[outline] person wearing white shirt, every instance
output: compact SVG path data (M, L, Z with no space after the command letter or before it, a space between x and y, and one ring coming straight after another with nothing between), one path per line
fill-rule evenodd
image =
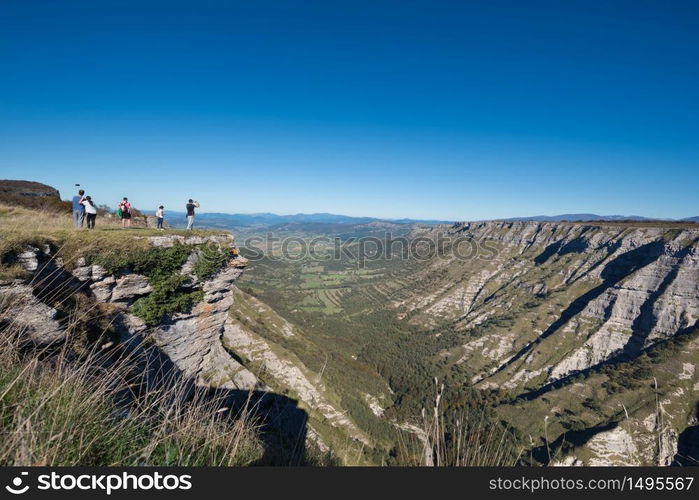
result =
M80 203L85 207L85 212L87 220L87 229L94 229L96 220L97 210L90 196L86 196Z
M164 230L163 226L164 218L164 206L161 205L156 211L155 215L157 219L157 229L160 230Z

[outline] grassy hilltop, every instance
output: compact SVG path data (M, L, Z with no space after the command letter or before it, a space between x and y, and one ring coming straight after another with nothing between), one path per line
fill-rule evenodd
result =
M0 283L8 283L8 292L0 297L0 463L7 465L69 465L92 466L117 465L246 465L262 460L264 449L255 421L247 412L230 421L220 417L218 411L224 401L202 394L193 398L182 398L190 389L184 384L150 388L139 395L137 385L128 390L136 400L126 409L116 396L140 378L134 360L122 349L111 329L115 311L110 305L95 303L76 293L50 299L59 320L67 325L69 333L66 343L29 350L11 321L23 304L13 299L11 279L21 284L27 274L15 257L29 247L50 246L54 260L61 259L65 269L74 269L79 259L92 260L110 266L131 265L151 254L153 266L146 274L166 270L168 264L182 265L186 255L174 256L171 249L155 249L149 246L148 237L164 235L161 231L142 228L123 230L118 221L100 218L96 230L75 230L69 215L62 210L38 210L0 205ZM220 231L170 231L166 234L201 237L224 234Z

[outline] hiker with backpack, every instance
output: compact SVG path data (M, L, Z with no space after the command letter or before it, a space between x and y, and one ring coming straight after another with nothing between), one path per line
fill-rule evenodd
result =
M199 202L189 199L189 201L186 205L187 215L187 230L193 230L193 227L195 215L195 208L199 208L200 206Z
M131 226L131 205L129 202L127 197L124 197L122 201L119 204L117 212L117 216L121 217L122 223L122 228L126 228Z
M83 198L85 191L82 189L80 189L77 195L72 198L72 204L73 224L76 229L80 229L83 225L85 214L85 207L82 203L84 198Z
M91 196L86 196L81 203L83 205L87 220L87 229L95 229L95 224L97 212L97 208L93 202Z
M160 230L164 230L163 226L164 218L164 206L160 205L156 211L155 215L157 219L157 229Z

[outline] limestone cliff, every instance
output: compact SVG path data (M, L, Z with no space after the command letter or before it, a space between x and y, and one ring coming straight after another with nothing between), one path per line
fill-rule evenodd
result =
M699 229L691 224L484 222L458 224L442 232L451 237L451 244L459 239L472 243L473 255L459 259L449 252L442 258L432 260L415 276L410 287L422 287L420 294L393 291L395 309L414 323L431 326L454 343L442 353L469 369L472 382L480 389L505 391L518 397L516 404L501 406L500 413L525 433L543 432L544 417L549 418L548 437L559 438L559 453L574 443L574 454L585 464L669 464L678 450L678 436L695 423L699 385L695 334L699 319ZM421 233L435 239L438 230ZM619 453L620 446L632 451Z
M198 383L205 384L220 374L219 386L240 389L250 389L262 387L256 378L226 353L220 341L228 311L233 302L233 285L247 263L242 257L233 258L205 282L199 283L192 271L193 265L202 255L196 250L203 245L213 245L228 252L235 245L231 236L155 236L147 239L152 247L170 247L180 245L190 248L192 253L179 272L188 279L187 288L200 287L204 297L187 312L173 314L158 325L150 327L132 312L131 307L138 298L147 296L153 290L146 276L124 269L113 275L97 264L88 264L86 257L77 257L70 271L64 269L63 258L53 256L50 245L41 248L29 247L18 255L18 260L29 274L27 279L0 282L0 296L16 300L16 311L11 320L13 329L25 332L34 341L40 344L48 344L64 340L67 333L66 323L59 320L59 310L53 305L61 292L81 292L94 299L95 303L112 305L116 312L113 322L119 327L122 342L132 342L136 338L147 338L155 342L186 377L196 379Z
M424 346L398 353L429 373L452 372L450 383L473 387L496 397L496 416L529 437L525 452L530 463L597 465L688 464L697 456L699 383L697 326L699 319L699 229L690 224L654 223L593 223L483 222L436 228L416 228L413 235L435 239L448 235L445 251L428 259L404 262L388 276L344 293L350 298L367 291L371 300L361 314L377 310L393 317ZM282 307L276 310L235 286L247 262L229 255L234 242L230 235L157 235L143 231L146 236L131 235L139 252L157 251L135 265L129 254L111 260L92 249L73 248L69 258L52 242L37 241L16 250L7 263L27 273L22 279L0 281L0 307L13 310L4 320L34 344L48 346L62 342L75 332L76 317L64 304L73 295L83 296L82 311L97 310L128 351L158 360L158 369L171 364L180 376L201 387L244 394L277 394L293 402L303 414L303 438L323 449L369 451L380 449L388 426L413 432L415 420L395 421L397 392L369 366L363 352L336 357L304 330L314 325L300 322ZM331 363L340 361L373 382L362 387ZM370 346L386 341L380 328L356 333ZM167 276L152 271L161 258L176 263ZM459 253L447 250L466 241Z
M48 243L40 247L28 246L14 257L28 275L23 279L0 281L0 305L13 311L4 327L19 332L35 345L48 346L63 343L71 333L64 306L66 296L82 296L89 302L86 308L107 308L110 328L118 335L121 345L138 358L150 360L142 364L142 369L157 372L156 376L165 381L164 366L160 361L157 367L147 366L156 357L164 358L176 370L178 375L201 387L231 391L237 394L273 394L277 391L293 395L311 419L300 435L322 450L329 450L324 438L311 424L334 427L343 437L337 441L357 440L369 444L363 433L325 395L326 391L319 377L312 377L300 361L280 354L275 356L267 343L258 339L253 350L251 333L237 327L230 321L230 310L235 308L235 283L248 262L241 256L229 257L204 280L197 275L196 268L207 256L203 249L213 247L223 255L230 254L235 245L231 235L191 236L166 235L147 237L148 247L154 249L185 248L189 256L179 269L182 292L199 291L198 299L188 310L167 315L156 324L150 324L136 314L138 302L154 293L153 282L148 276L126 267L110 271L89 256L79 256L66 263ZM263 365L257 364L259 354L265 357ZM257 372L251 371L245 364L252 364ZM264 407L265 412L277 410Z

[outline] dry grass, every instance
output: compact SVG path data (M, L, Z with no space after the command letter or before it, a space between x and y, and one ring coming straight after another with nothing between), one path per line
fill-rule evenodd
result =
M463 413L459 415L446 415L440 406L445 386L439 385L435 379L435 396L434 405L429 411L423 408L421 426L413 426L413 434L418 442L400 441L402 465L447 467L474 466L513 466L518 463L523 451L516 447L511 429L498 425L494 425L486 416L484 411L479 415ZM417 457L412 450L419 450Z
M106 343L96 343L78 358L68 341L59 348L30 349L21 341L23 332L15 330L6 319L23 305L5 302L0 313L0 464L17 466L40 465L54 466L65 465L97 466L120 465L182 465L215 466L246 465L259 460L264 452L256 424L247 405L233 415L225 406L226 400L192 390L191 385L173 380L145 391L143 378L133 359Z
M11 278L21 274L12 261L12 256L31 246L39 248L47 244L53 247L54 253L63 259L66 268L69 270L77 257L97 254L127 252L136 249L148 249L147 237L174 234L188 236L196 235L200 236L221 235L222 231L197 230L193 231L175 230L159 231L155 229L143 228L122 229L121 225L116 218L98 217L96 230L73 229L71 216L50 211L40 211L17 207L11 207L0 205L0 278Z
M35 287L50 285L42 300L61 311L66 340L41 347L31 343L25 327L13 321L29 305L24 296L10 292L0 298L0 465L70 465L93 466L124 465L189 465L212 466L246 465L260 460L264 452L253 410L247 405L234 411L225 407L227 400L203 390L194 390L191 383L170 378L160 381L156 387L146 386L144 359L118 345L110 329L114 315L109 305L95 302L80 293L72 292L57 280L58 269L31 283ZM139 231L74 231L64 217L18 209L3 209L0 219L1 246L8 253L41 237L41 243L62 244L59 254L67 255L66 248L79 250L92 239L99 245L111 238L124 240L124 234ZM14 270L16 264L4 268Z

